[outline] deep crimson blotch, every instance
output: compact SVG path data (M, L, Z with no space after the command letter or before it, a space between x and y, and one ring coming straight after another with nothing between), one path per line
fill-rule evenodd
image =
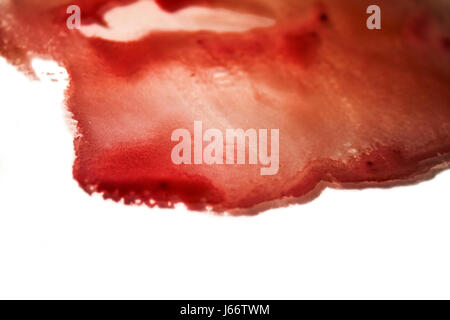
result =
M78 133L75 139L74 177L85 191L102 193L106 199L167 207L180 202L192 209L249 214L269 208L312 199L326 186L343 187L390 186L418 181L430 177L448 166L450 155L450 20L450 5L448 1L377 1L382 9L382 30L368 30L366 9L374 1L358 0L280 0L212 0L156 1L161 9L173 14L194 5L214 9L224 8L238 13L249 13L274 19L274 25L241 32L221 32L204 30L152 31L134 41L117 41L85 36L82 32L66 28L66 9L69 4L78 4L82 10L84 24L106 24L102 15L113 7L128 5L135 1L2 0L0 4L0 54L24 72L32 73L29 60L35 57L51 58L66 68L70 76L66 105L77 124ZM173 165L170 156L174 144L170 139L172 131L178 128L191 128L194 120L200 120L209 128L280 128L280 169L276 176L262 176L257 165Z

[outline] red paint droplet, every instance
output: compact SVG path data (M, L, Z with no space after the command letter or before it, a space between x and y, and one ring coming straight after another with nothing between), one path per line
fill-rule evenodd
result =
M19 9L16 4L2 7L0 13L6 20L0 27L0 54L17 65L25 66L34 55L49 55L69 71L70 86L67 92L67 105L78 125L79 136L75 140L76 158L73 171L75 178L87 193L101 192L105 199L152 206L171 207L180 202L195 210L232 211L249 214L294 201L308 200L319 194L324 185L351 187L395 185L429 177L450 160L450 88L450 65L447 60L436 64L443 50L430 46L425 57L419 49L401 45L402 25L388 19L402 18L405 8L414 11L418 5L407 1L398 5L385 4L388 14L383 22L387 27L380 36L361 28L359 12L365 12L364 1L339 2L327 0L318 8L315 2L265 1L156 1L165 11L174 12L191 5L218 7L258 14L267 13L277 21L275 26L240 32L185 31L169 32L155 31L136 41L124 42L85 37L81 33L67 30L64 24L66 0L36 7L34 2L22 1ZM261 176L259 165L175 165L171 160L171 134L175 129L184 128L193 133L193 122L202 121L205 129L280 129L279 174L272 176ZM85 17L99 20L111 6L129 4L134 1L79 1ZM410 30L422 40L426 27L417 22ZM325 11L333 14L333 26L324 24L329 18ZM448 47L448 38L442 38L442 47Z

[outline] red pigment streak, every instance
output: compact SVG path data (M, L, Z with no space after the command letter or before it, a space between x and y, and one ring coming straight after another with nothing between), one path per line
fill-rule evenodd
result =
M274 207L311 200L326 187L351 188L395 186L424 180L447 168L450 158L450 93L449 20L450 10L446 1L378 1L382 10L382 32L365 29L366 9L372 1L353 0L339 1L254 0L232 1L212 0L156 1L162 10L172 13L194 5L232 10L270 17L276 20L275 26L242 32L180 31L173 32L153 31L139 40L122 42L86 37L78 31L68 30L65 24L67 5L77 4L81 7L85 23L104 23L104 13L114 7L129 4L134 1L47 1L21 0L12 3L0 2L0 55L26 72L30 72L30 59L34 57L50 57L66 68L70 76L70 84L66 94L66 105L76 123L74 176L86 193L102 193L105 198L132 204L166 207L182 202L192 210L210 210L235 214L253 214ZM272 176L261 176L259 165L175 165L171 160L171 150L177 144L170 139L173 131L183 127L193 132L193 121L202 121L205 128L228 129L280 129L279 172Z
M212 5L214 1L212 0L178 0L174 1L166 0L156 0L156 2L161 8L170 12L173 12L192 5Z

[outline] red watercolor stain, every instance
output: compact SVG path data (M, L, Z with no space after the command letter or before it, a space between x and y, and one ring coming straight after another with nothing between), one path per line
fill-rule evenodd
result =
M76 159L74 165L74 177L87 193L102 193L105 198L132 204L167 207L182 202L190 209L243 214L257 213L269 208L312 199L326 186L337 187L393 186L429 178L447 166L450 156L450 66L447 41L450 30L448 21L439 18L439 13L449 15L448 6L439 7L408 1L383 1L383 32L372 32L365 28L365 10L371 1L298 1L246 0L236 1L212 0L156 1L161 9L174 14L193 5L265 16L275 20L275 25L242 32L187 31L153 31L135 41L117 41L86 37L81 32L67 29L65 7L77 3L82 9L84 23L104 23L104 13L111 9L134 1L49 1L45 4L31 0L0 4L0 54L23 71L31 73L30 59L34 57L50 57L66 68L71 78L65 103L77 124L78 134L75 140ZM195 120L200 120L209 128L280 129L279 172L272 176L262 176L257 165L174 165L170 157L172 148L171 133L178 128L192 129ZM423 15L434 21L434 30L420 46L412 43L404 31L411 26L411 18ZM419 24L414 24L414 34L422 34Z

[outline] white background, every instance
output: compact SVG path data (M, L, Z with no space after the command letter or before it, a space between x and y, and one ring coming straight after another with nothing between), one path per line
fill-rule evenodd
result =
M73 143L62 104L65 81L51 82L44 73L42 82L31 82L0 59L0 298L81 298L216 299L385 298L450 298L450 207L449 203L450 171L445 172L433 180L414 186L383 190L344 191L326 190L321 197L308 204L270 211L256 217L232 218L189 212L183 208L164 210L126 206L86 195L72 178ZM37 69L42 72L55 69L54 65L37 61Z

